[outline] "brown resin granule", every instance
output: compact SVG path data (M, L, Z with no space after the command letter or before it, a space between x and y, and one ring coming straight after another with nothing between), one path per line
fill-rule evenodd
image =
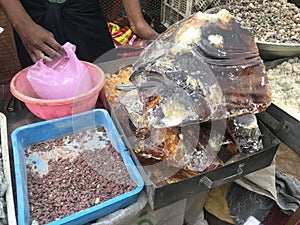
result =
M93 206L135 189L136 185L130 178L127 172L126 168L120 155L113 147L110 142L107 142L105 147L101 149L83 150L75 157L71 158L67 158L59 157L57 160L48 160L48 171L44 176L37 173L34 166L27 166L27 172L28 194L30 206L30 218L31 222L34 220L41 224L45 224L57 220ZM43 143L47 149L52 145L62 141L60 137L58 141L53 140ZM31 146L31 152L35 148ZM80 137L81 134L76 137ZM37 143L35 146L39 146Z

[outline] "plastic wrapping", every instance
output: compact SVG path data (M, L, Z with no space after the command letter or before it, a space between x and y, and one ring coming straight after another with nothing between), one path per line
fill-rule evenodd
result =
M91 80L86 66L83 62L79 60L75 54L76 47L68 42L63 46L67 54L55 61L50 63L44 63L43 59L41 59L28 69L26 76L37 95L44 99L61 99L73 97L84 93L88 91L92 88Z
M245 115L247 116L243 116L235 118L229 119L227 123L231 134L233 138L238 145L241 151L245 153L252 153L257 152L263 149L262 136L262 134L258 126L257 120L255 115Z
M135 85L141 98L149 123L156 128L165 128L179 125L223 119L261 112L271 104L271 94L266 72L253 37L249 31L241 27L225 9L216 14L197 13L176 23L163 33L143 51L133 68L133 72L130 78L131 82Z
M201 172L213 167L220 166L234 155L241 152L246 153L252 153L257 152L263 149L262 138L255 115L249 115L233 118L185 125L166 128L155 128L148 123L143 107L136 90L133 90L119 97L120 103L114 108L114 112L119 120L121 126L131 146L130 146L141 159L141 161L149 160L153 160L157 162L162 161L167 165L179 169L195 172Z
M209 123L193 124L185 126L178 126L167 128L155 128L149 124L143 111L142 104L139 100L136 90L129 92L120 98L120 103L114 110L118 118L128 140L131 146L130 146L141 159L149 159L157 162L161 161L172 167L177 168L176 170L184 169L191 171L203 171L210 166L215 159L223 144L225 139L224 137L226 126L223 121L217 121L213 123Z

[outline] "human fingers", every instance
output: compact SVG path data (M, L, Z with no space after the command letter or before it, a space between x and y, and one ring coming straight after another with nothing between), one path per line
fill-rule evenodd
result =
M45 45L44 45L42 50L45 55L51 58L64 55L66 53L64 48L57 42L53 36L52 37L45 40Z
M53 58L58 57L59 57L65 54L65 52L64 48L57 43L54 47L50 46L45 43L42 45L37 46L39 47L32 47L34 46L27 47L28 52L33 62L35 62L39 60L39 59L43 59L46 62L51 62Z
M53 34L42 27L38 25L31 27L31 35L27 34L29 33L28 29L23 32L21 37L26 49L34 62L42 58L47 57L51 59L52 58L60 56L64 54L64 50L62 46L56 41Z
M136 25L131 27L134 33L140 37L145 40L153 40L157 38L158 34L152 27L145 22L141 22L137 24Z
M42 51L38 50L32 50L27 52L29 53L29 54L31 58L34 63L41 59L42 59L46 62L50 62L51 60L51 58L45 55Z
M39 51L38 52L41 59L42 58L47 61L51 61L51 59L58 57L59 57L65 54L65 51L63 47L57 42L52 34L48 36L47 36L42 39L42 43L35 49Z

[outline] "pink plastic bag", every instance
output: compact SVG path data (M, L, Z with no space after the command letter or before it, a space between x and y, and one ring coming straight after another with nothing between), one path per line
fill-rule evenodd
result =
M77 57L75 53L76 46L72 45L72 44L68 42L63 45L66 52L66 54L53 65L44 63L43 59L41 59L34 64L34 65L30 67L26 76L37 95L44 99L60 99L73 97L84 93L91 89L91 80L86 65L81 61Z

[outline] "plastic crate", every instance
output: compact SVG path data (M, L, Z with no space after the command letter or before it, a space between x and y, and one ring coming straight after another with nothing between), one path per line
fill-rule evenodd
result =
M192 12L194 1L190 0L173 0L175 1L169 0L162 0L161 11L161 22L164 26L168 27L178 21L190 15Z
M161 11L161 22L164 26L168 27L180 20L191 15L192 14L197 11L204 11L210 4L212 0L162 0Z
M162 0L161 11L161 22L164 26L168 27L180 20L191 15L192 14L199 11L203 12L208 8L226 4L233 1L234 0Z
M8 186L5 195L6 205L7 215L7 219L8 225L17 225L15 210L14 200L11 171L10 164L10 158L8 142L7 121L6 116L2 113L0 113L0 133L1 131L0 137L1 141L0 142L0 147L2 151L2 161L5 178Z
M79 225L84 224L111 213L121 208L123 208L137 201L138 194L143 190L144 182L133 161L132 160L107 111L102 109L96 109L84 113L57 119L39 122L23 126L18 128L13 131L11 136L13 148L15 173L16 179L17 209L17 216L18 224L23 225L30 225L30 215L27 182L27 174L26 165L28 162L25 156L24 149L33 144L68 135L93 128L103 126L107 133L108 138L113 146L121 155L130 177L137 186L135 189L110 199L104 202L55 221L48 223L50 225ZM43 157L37 157L36 160L37 170L42 173L46 167L43 163ZM94 138L95 144L99 144L99 140Z

